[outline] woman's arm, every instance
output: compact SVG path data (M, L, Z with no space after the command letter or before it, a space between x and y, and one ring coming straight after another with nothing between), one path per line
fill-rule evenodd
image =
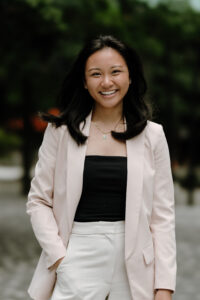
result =
M31 183L31 187L28 196L27 208L27 212L31 217L31 221L34 232L37 239L40 245L44 251L46 255L46 267L48 268L52 266L56 261L65 255L66 249L61 238L58 233L58 227L54 217L53 210L53 199L54 179L54 175L56 160L58 141L58 135L59 129L54 128L52 125L48 125L48 126L45 132L42 144L39 150L39 159L36 165L35 171L35 175Z
M154 192L152 216L150 228L151 228L153 238L155 253L155 290L175 290L176 274L176 254L175 231L174 199L174 191L168 146L162 127L160 127L160 131L154 152L155 170ZM156 300L160 299L162 293L169 294L169 291L158 291L156 295ZM170 295L166 296L169 300Z

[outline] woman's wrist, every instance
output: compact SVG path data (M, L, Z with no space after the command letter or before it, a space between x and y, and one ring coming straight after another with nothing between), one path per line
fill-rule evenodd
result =
M172 299L172 295L173 291L165 289L157 289L155 292L155 300L170 300Z

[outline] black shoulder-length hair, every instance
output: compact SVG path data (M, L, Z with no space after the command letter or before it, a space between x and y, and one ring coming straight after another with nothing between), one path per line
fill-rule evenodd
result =
M126 62L127 64L131 81L128 91L123 100L123 116L126 120L126 132L118 132L112 131L111 133L114 138L120 140L127 140L141 133L147 124L147 120L151 119L151 107L145 102L144 97L147 89L147 85L143 73L142 63L136 51L111 35L101 35L90 40L80 52L71 69L64 80L59 96L60 108L60 114L57 116L45 113L41 114L42 119L52 123L57 127L58 127L64 124L67 125L69 132L78 145L84 144L88 137L83 134L80 129L80 124L83 120L85 125L85 120L93 108L94 102L88 91L84 86L86 61L93 53L106 47L111 47L120 53Z

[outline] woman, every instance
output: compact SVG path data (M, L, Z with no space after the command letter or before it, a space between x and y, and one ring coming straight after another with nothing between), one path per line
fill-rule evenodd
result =
M168 148L162 126L150 121L150 111L144 100L146 85L140 61L135 51L111 36L99 36L84 47L64 82L61 95L61 114L57 117L43 114L44 119L49 121L39 153L39 157L28 198L27 209L36 236L43 250L29 290L31 297L37 300L79 300L101 300L105 299L114 300L170 300L175 287L176 267L176 257L174 215L174 196Z

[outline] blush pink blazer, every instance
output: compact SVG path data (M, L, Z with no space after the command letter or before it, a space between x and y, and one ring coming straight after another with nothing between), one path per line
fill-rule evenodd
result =
M176 255L174 209L174 193L169 154L166 139L161 125L148 121L146 128L137 136L126 141L128 166L126 202L125 231L125 262L133 300L154 300L154 290L160 288L174 291L176 279ZM32 181L27 204L27 212L30 216L33 229L36 237L42 248L42 252L28 291L32 298L38 300L49 300L56 280L56 272L48 270L57 260L65 255L77 206L82 192L83 172L87 144L78 146L70 135L66 126L62 126L57 129L49 124L45 132L42 144L39 150L39 158L35 170L35 175ZM82 130L85 135L89 135L92 112L86 119L86 124Z

